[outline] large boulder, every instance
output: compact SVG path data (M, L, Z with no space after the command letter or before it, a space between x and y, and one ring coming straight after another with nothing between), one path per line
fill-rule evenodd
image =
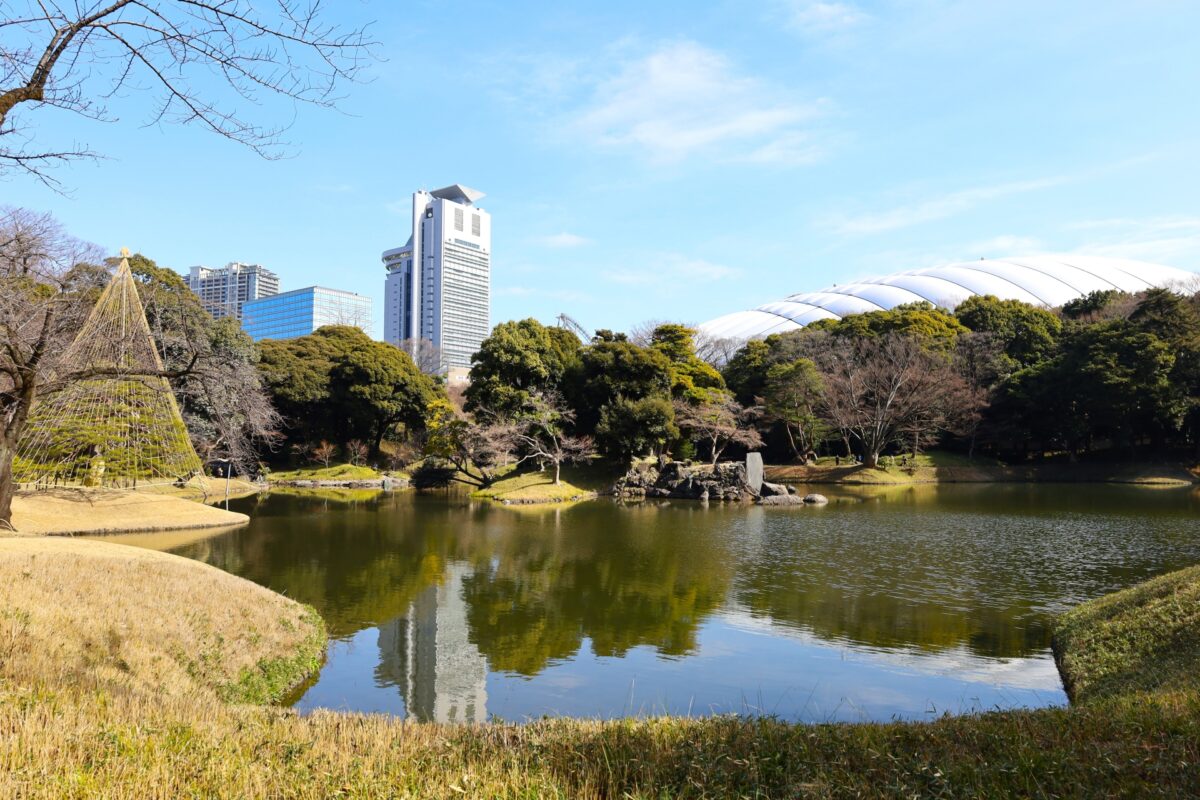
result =
M785 495L789 494L789 487L781 484L777 484L764 481L761 484L759 491L760 496L767 497Z
M805 504L816 505L823 505L829 503L828 498L821 494L817 493L811 493L803 496L803 501Z
M799 507L805 505L803 499L795 495L788 494L765 496L761 498L760 503L765 506L795 506Z

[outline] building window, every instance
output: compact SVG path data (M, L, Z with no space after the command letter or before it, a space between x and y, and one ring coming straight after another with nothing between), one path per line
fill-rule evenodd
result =
M477 237L481 236L481 219L479 214L472 214L472 235Z
M464 213L462 208L455 208L454 210L455 230L462 232L464 229Z

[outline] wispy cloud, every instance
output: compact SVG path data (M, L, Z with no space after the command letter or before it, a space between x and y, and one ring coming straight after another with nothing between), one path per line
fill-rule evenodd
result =
M824 221L825 227L842 234L876 234L905 228L950 217L969 210L986 202L1010 196L1032 192L1060 185L1068 181L1064 176L1032 180L1011 182L956 191L939 197L902 205L880 212L874 212L853 216L832 216Z
M556 234L535 237L530 240L535 244L543 247L561 249L574 248L592 244L593 240L583 236L567 232L561 232Z
M823 2L819 0L782 0L781 5L785 21L789 28L803 35L824 34L843 31L857 26L868 20L869 16L853 4L844 2Z
M685 287L691 288L698 282L709 282L726 280L738 277L742 273L739 269L698 259L689 258L680 254L664 254L648 259L642 268L613 270L605 273L605 278L612 282L625 285Z
M622 62L615 74L597 81L587 102L570 116L568 130L595 146L634 151L655 163L673 163L701 154L720 160L802 165L820 156L806 125L822 114L822 103L799 101L753 77L742 75L723 54L689 41L666 43L646 56Z
M1090 220L1071 225L1070 229L1083 238L1076 250L1096 254L1145 260L1193 270L1200 269L1200 216L1164 216L1147 218L1117 218Z

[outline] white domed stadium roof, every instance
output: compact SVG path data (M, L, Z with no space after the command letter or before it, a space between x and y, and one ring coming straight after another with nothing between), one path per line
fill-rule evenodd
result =
M1135 260L1082 255L1038 256L971 261L913 270L798 294L745 311L725 315L699 325L699 331L712 338L746 340L798 329L819 319L837 319L855 313L888 310L902 304L925 301L950 310L973 295L993 295L1003 299L1014 299L1039 306L1054 307L1096 291L1111 290L1134 293L1154 287L1188 287L1194 292L1200 277L1192 272Z

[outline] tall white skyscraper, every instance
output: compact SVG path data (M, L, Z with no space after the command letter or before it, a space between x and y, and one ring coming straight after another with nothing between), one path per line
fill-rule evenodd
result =
M444 370L469 368L472 356L490 331L490 289L491 215L474 205L485 194L458 184L431 192L420 190L413 194L412 233L406 245L383 252L382 260L386 269L384 339L394 345L406 339L427 339L441 350Z

